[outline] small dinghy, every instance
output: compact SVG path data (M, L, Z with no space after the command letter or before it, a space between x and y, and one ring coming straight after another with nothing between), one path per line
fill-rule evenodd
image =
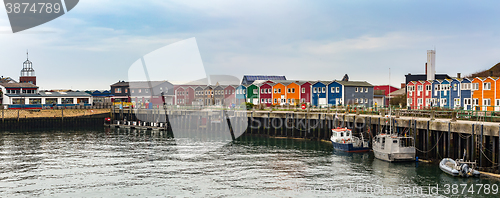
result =
M441 170L453 176L469 177L472 176L476 177L480 176L480 175L479 171L475 170L474 169L476 163L474 162L466 162L462 159L453 160L450 158L445 158L440 162L439 166Z

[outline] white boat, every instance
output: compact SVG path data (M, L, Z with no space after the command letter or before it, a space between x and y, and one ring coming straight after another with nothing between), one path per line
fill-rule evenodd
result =
M369 146L369 142L364 140L362 133L360 134L361 138L352 135L352 131L350 129L337 127L339 128L333 129L332 130L332 134L331 138L332 144L334 149L337 150L348 152L367 152L370 150Z
M409 137L399 136L388 134L377 134L373 140L373 147L372 147L375 157L382 160L391 162L408 161L414 161L416 156L416 151L414 145L414 141L413 137Z
M476 177L480 176L480 172L476 170L474 170L475 164L475 162L466 162L462 159L453 160L450 158L445 158L443 159L442 159L439 165L440 169L444 172L453 176L469 177L472 176Z
M416 149L414 145L414 138L412 137L401 136L396 134L392 134L392 124L391 109L389 105L389 133L384 134L380 134L376 135L373 139L372 147L375 157L378 159L390 162L410 161L414 161L416 156ZM390 83L390 68L389 70L389 85ZM390 105L390 97L389 99L389 103Z

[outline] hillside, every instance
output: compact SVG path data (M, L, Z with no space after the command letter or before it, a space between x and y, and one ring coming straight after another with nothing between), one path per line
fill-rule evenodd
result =
M490 68L490 69L474 73L467 76L468 77L473 77L471 78L478 77L484 77L493 76L497 77L500 76L500 63L497 63L497 64Z

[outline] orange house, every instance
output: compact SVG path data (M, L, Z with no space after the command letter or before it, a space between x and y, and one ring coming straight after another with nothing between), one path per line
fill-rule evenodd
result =
M300 85L295 83L296 82L292 82L287 85L286 86L286 103L291 105L295 105L299 104L300 100Z
M494 109L496 90L496 83L498 78L492 77L486 77L488 78L484 78L483 83L483 87L482 85L483 90L482 97L483 95L482 102L483 106L483 110L491 111L495 110Z
M272 105L281 105L285 104L286 101L285 96L285 90L286 86L281 83L273 83L271 84L272 88Z
M479 107L483 105L483 79L486 79L484 78L477 77L473 79L471 83L472 85L472 100L473 110L483 110L483 109Z
M496 79L495 86L496 90L495 88L495 100L494 104L495 108L494 107L495 111L500 111L500 81L498 77L493 78Z

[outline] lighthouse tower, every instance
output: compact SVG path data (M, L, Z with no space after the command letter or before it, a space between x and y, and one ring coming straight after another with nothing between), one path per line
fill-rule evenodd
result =
M30 83L36 85L36 77L35 72L32 66L32 62L30 61L28 55L28 51L27 53L27 59L23 64L23 68L21 71L19 81L21 83Z

